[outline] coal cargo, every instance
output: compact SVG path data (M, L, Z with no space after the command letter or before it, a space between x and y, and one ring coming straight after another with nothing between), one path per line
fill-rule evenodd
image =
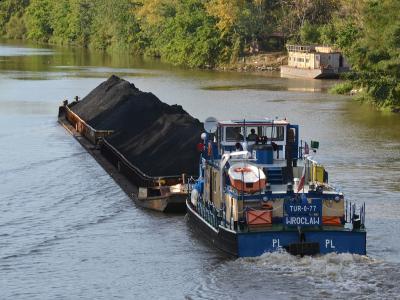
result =
M113 134L105 139L109 143L145 174L152 177L172 176L184 174L193 175L198 174L198 160L199 156L196 147L203 129L203 124L191 116L179 105L169 105L161 101L151 93L140 91L131 83L116 76L112 76L101 84L80 101L71 106L72 110L81 117L84 121L97 130L114 130Z

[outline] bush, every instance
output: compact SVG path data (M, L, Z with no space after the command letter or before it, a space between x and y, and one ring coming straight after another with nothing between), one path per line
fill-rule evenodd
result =
M319 42L320 37L320 33L319 28L317 25L313 25L306 21L300 29L300 34L301 42L307 44L314 44Z
M5 28L6 32L6 37L12 39L22 39L25 37L26 33L26 27L24 19L15 15L10 18L10 19Z
M351 82L347 81L340 83L335 85L329 89L329 92L333 94L349 94L352 89L353 89L353 85Z

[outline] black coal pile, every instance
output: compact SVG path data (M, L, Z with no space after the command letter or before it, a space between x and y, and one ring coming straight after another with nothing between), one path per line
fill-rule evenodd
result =
M160 101L156 96L151 93L143 92L138 89L133 84L112 75L108 80L102 83L79 102L70 108L91 126L96 129L103 130L114 130L114 134L106 139L111 144L119 151L134 165L138 167L141 171L150 176L164 176L179 175L183 173L194 175L198 174L198 162L199 154L196 149L201 134L204 130L201 122L191 116L179 105L169 105Z

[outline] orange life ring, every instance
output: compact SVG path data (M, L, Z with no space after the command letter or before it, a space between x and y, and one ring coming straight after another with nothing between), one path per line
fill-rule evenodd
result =
M238 167L234 169L235 172L242 173L246 173L251 172L251 169L247 167Z

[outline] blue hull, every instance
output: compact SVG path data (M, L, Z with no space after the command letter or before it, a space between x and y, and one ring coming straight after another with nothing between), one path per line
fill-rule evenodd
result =
M238 255L240 257L248 257L259 256L266 252L273 252L298 242L299 238L298 232L294 231L263 231L265 232L241 233L237 233ZM364 255L366 254L366 231L337 231L308 231L304 232L306 242L319 244L319 253L324 254L333 252L340 253L348 253Z
M299 235L298 231L292 230L288 231L278 230L272 230L256 232L236 232L221 226L214 228L203 219L200 215L196 213L194 208L189 201L186 201L189 220L194 226L204 237L218 248L227 254L239 257L252 257L259 256L267 252L272 252L281 250L290 245L299 243ZM309 243L318 243L319 247L318 253L324 254L333 252L340 253L348 253L366 255L366 232L362 230L357 231L345 230L308 230L304 232L304 242Z

